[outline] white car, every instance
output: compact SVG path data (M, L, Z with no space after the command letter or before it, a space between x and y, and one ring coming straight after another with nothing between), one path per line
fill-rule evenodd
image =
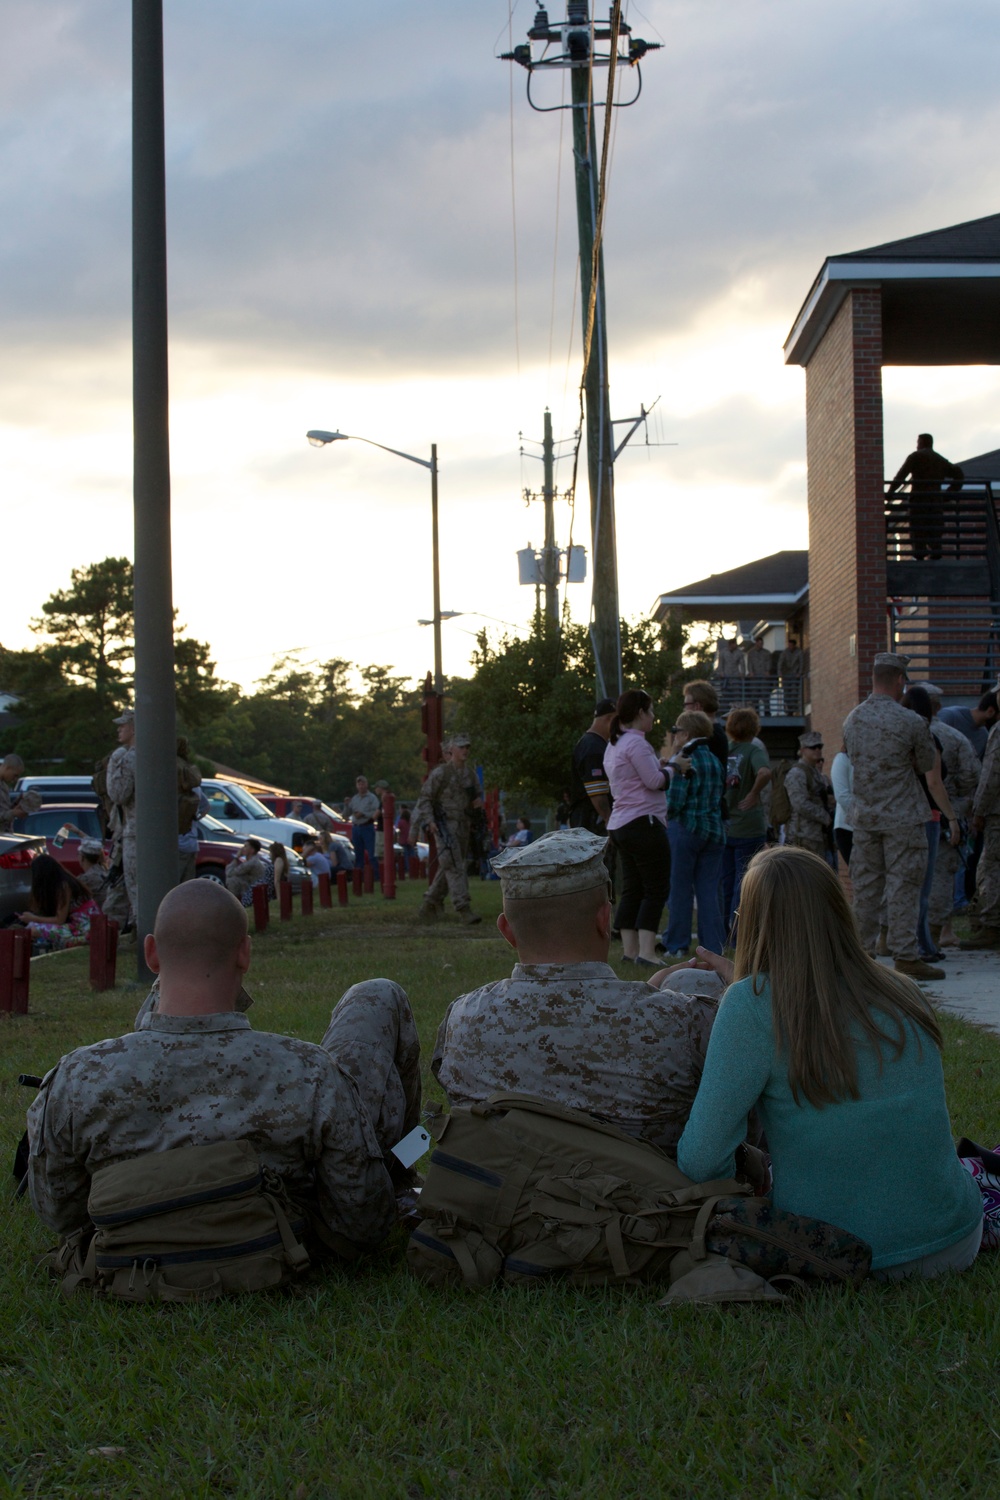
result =
M209 802L211 814L236 832L246 837L252 836L260 840L262 844L278 841L292 848L293 834L304 834L309 837L315 836L316 829L301 820L275 817L242 785L214 778L202 780L200 788Z

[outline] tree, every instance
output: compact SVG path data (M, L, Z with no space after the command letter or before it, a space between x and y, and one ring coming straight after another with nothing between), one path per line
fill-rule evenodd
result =
M538 614L527 637L505 636L494 646L481 631L474 656L475 675L455 688L461 722L475 738L475 757L483 763L487 781L501 786L505 791L545 802L557 799L567 783L572 748L592 719L595 700L593 658L588 629L565 621L557 632ZM621 621L623 676L627 686L640 686L650 693L658 709L652 737L657 744L670 726L681 702L683 627L672 621L659 625L649 620Z
M91 770L96 760L114 746L112 719L131 702L134 660L133 570L128 558L117 557L72 570L69 588L55 592L41 607L41 617L32 622L32 629L44 639L35 651L4 653L0 661L5 689L17 695L20 723L12 735L14 747L33 768L58 763L63 771ZM180 732L201 731L231 708L236 690L217 680L207 644L180 634L175 640L178 723Z

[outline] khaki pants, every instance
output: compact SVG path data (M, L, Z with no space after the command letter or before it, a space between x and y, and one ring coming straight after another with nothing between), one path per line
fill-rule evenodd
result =
M433 905L442 905L445 898L446 889L451 898L456 911L468 909L471 903L469 891L465 855L457 858L450 848L438 844L438 870L433 882L425 893L424 902Z
M920 823L883 831L855 828L850 869L855 917L863 947L874 953L880 925L880 912L884 898L889 951L896 959L918 959L919 951L916 935L921 890L926 870L928 853L925 826Z

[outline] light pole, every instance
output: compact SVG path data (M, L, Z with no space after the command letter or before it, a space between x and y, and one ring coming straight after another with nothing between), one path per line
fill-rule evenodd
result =
M306 435L310 444L316 447L322 447L339 440L355 440L364 442L430 470L431 479L432 528L433 623L434 629L434 691L440 696L443 692L440 586L439 568L438 501L438 468L436 443L431 445L431 456L429 461L357 435L344 434L338 431L310 430Z

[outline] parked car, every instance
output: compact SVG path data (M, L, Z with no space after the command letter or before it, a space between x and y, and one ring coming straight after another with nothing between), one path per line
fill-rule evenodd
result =
M240 784L215 778L202 780L201 789L209 802L212 815L237 832L260 839L263 844L278 840L290 848L294 847L295 836L314 836L315 830L300 820L273 817L270 810Z
M0 922L4 922L12 916L25 910L31 894L31 863L37 855L46 852L45 838L35 835L26 836L16 832L1 832L0 837Z
M304 809L317 809L325 813L332 823L332 832L349 837L351 833L351 824L334 808L320 799L304 796L297 797L272 794L260 794L257 799L271 812L278 817L292 816L291 809L297 803L301 803Z
M39 810L15 821L15 827L18 831L41 837L45 842L43 847L73 875L81 874L79 854L80 837L100 839L102 835L101 815L96 803L64 802L46 804ZM243 846L246 840L210 815L195 820L194 827L199 839L196 876L224 883L226 867ZM290 852L289 879L295 889L301 884L305 867L299 857ZM110 840L104 840L105 851L110 854L112 845Z

